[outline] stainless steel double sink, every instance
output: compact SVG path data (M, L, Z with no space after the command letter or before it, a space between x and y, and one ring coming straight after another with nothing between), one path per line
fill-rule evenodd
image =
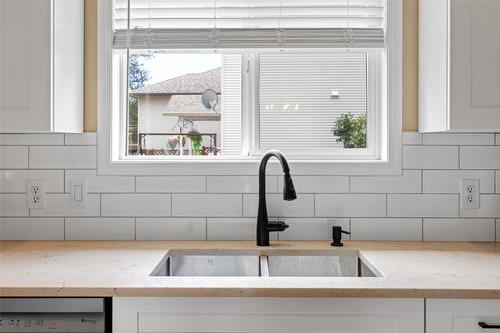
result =
M332 253L328 251L306 250L287 250L264 252L258 252L254 250L171 250L157 266L151 274L153 276L194 276L201 277L216 276L221 277L225 276L270 277L276 276L287 277L374 277L381 276L380 272L372 265L359 255L357 250L349 250Z

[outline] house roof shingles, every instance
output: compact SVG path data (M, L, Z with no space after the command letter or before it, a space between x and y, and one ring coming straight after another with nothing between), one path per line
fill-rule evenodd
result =
M200 95L173 95L170 99L166 107L166 111L162 113L164 117L165 116L170 116L185 117L186 119L197 120L220 120L220 114L211 109L208 109L202 104Z
M211 89L220 94L221 90L221 67L204 72L187 74L144 87L131 91L131 96L136 96L148 94L156 95L201 94L207 89Z

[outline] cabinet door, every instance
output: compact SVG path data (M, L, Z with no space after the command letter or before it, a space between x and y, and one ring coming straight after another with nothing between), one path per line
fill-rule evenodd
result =
M500 332L500 329L493 329L481 328L477 323L482 322L491 325L500 325L500 300L463 300L441 299L428 299L426 302L426 333L475 333Z
M50 107L50 98L51 94L50 83L51 60L50 53L51 43L50 32L51 12L50 0L0 0L0 131L49 131L51 126Z
M273 332L290 333L424 333L424 301L416 299L346 299L284 298L241 298L113 298L113 331L123 333L151 333L156 332L171 333L216 332L239 333L269 333Z
M500 130L500 21L498 17L500 10L500 0L468 0L462 1L450 0L450 65L450 126L452 130Z

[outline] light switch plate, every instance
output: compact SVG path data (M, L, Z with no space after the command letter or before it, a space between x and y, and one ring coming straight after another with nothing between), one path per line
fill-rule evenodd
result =
M71 193L70 202L72 207L86 207L87 199L87 183L86 181L78 180L71 180Z

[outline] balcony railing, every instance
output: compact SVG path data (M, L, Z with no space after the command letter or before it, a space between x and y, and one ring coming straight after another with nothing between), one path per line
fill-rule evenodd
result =
M183 155L187 156L200 155L218 155L220 152L217 146L217 133L211 133L148 133L142 132L138 134L139 148L138 155ZM155 146L157 147L148 146L148 138L159 136L165 138L161 147ZM201 138L201 142L197 148L192 139L193 135ZM169 141L169 139L176 138L175 142Z

